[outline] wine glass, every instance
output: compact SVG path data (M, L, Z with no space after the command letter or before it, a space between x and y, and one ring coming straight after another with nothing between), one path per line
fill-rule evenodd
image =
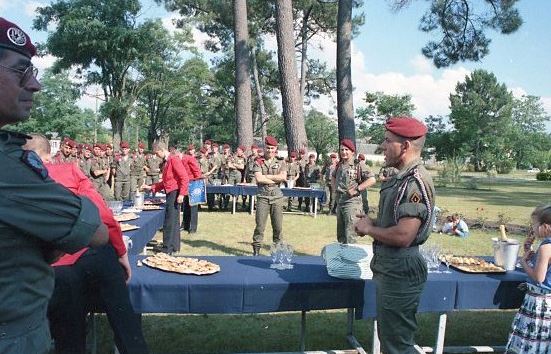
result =
M275 243L273 243L270 247L270 253L272 260L272 264L271 262L270 268L275 269L279 268L278 267L277 263L278 259L278 245Z
M294 252L293 248L290 244L286 244L284 255L287 262L286 269L293 269L294 267L291 263L291 262L293 258Z

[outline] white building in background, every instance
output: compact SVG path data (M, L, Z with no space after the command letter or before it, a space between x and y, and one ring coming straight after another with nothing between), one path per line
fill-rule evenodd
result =
M51 155L53 156L57 153L60 148L61 139L51 139L49 140L51 151Z

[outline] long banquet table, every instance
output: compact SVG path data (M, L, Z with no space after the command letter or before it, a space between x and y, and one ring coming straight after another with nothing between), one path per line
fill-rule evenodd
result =
M236 185L214 185L206 184L206 192L209 194L227 194L232 196L232 214L234 214L236 210L236 202L238 196L250 196L255 197L257 193L257 185L244 185L240 184ZM316 217L319 203L324 203L326 198L325 190L321 189L303 188L281 188L282 192L285 197L301 197L312 198L313 202L311 205L311 212L315 218ZM251 213L255 205L251 204Z
M338 279L328 276L322 257L306 256L296 257L294 270L276 270L268 268L272 260L268 257L247 257L223 256L199 257L219 264L222 270L214 275L204 276L182 275L159 271L145 266L138 267L137 262L142 256L132 256L133 277L129 285L132 302L136 311L142 313L258 313L288 311L302 311L304 315L309 310L353 309L357 319L373 318L375 314L375 285L373 281L349 280ZM509 309L519 307L524 295L517 289L518 284L526 280L526 275L520 271L514 271L503 274L467 274L452 270L451 273L430 273L420 302L419 311L444 313L456 310L479 309ZM444 329L437 334L441 343L435 346L435 352L442 353L445 322Z
M142 252L146 245L155 235L158 230L163 227L164 217L164 206L162 206L160 210L143 211L138 214L140 218L124 222L129 224L139 226L139 229L123 232L123 235L129 236L132 241L132 247L128 251L129 255L136 255L142 253Z

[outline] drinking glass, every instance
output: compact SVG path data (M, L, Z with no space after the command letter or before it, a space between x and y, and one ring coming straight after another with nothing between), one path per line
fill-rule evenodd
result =
M286 244L284 249L285 251L284 252L285 260L287 261L286 268L287 269L293 269L294 267L292 263L291 264L294 255L294 251L293 248L290 244Z
M278 269L278 265L277 262L279 257L279 253L278 244L274 243L270 246L270 253L272 260L272 264L271 262L270 268L274 269Z

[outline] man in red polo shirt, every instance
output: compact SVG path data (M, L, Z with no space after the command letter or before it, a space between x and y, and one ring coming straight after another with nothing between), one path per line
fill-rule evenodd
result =
M190 206L189 193L185 195L182 207L183 216L180 230L184 230L191 234L197 232L198 218L198 205ZM201 178L202 173L198 163L195 157L195 146L191 143L188 147L187 154L181 154L182 163L190 179L196 179Z
M188 187L189 177L185 169L179 156L172 155L165 144L160 143L154 146L153 152L161 159L164 160L164 166L162 172L162 181L156 183L151 185L143 185L142 189L150 190L155 193L161 190L165 190L166 195L165 214L165 218L163 226L163 245L162 252L169 254L180 251L181 246L179 229L180 225L179 214L180 206L183 202L185 197L188 193Z

